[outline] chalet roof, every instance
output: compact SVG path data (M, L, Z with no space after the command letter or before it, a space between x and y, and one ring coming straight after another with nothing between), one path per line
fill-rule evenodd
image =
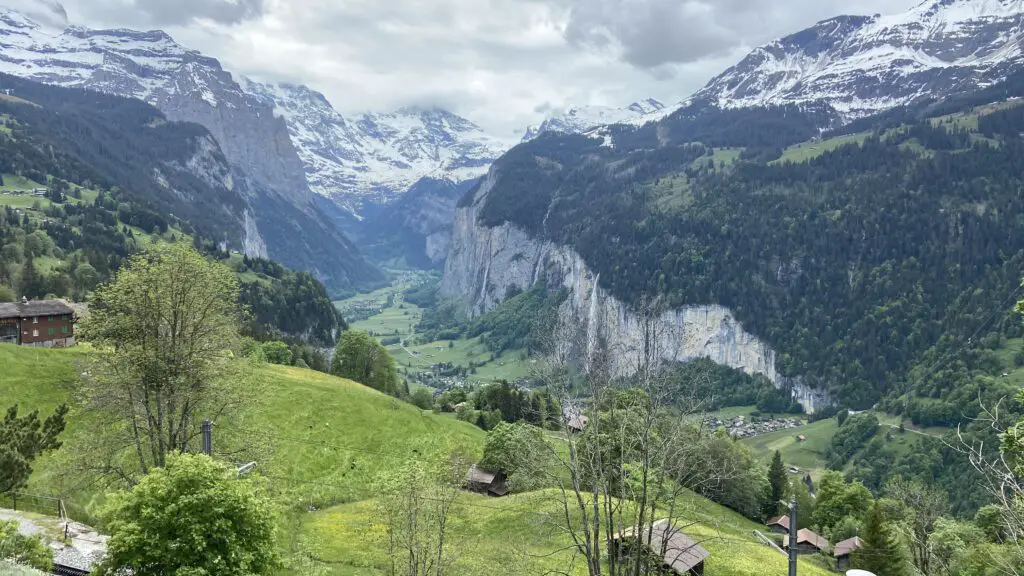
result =
M576 414L571 417L568 422L568 427L573 430L582 431L587 427L589 423L589 419L587 416L580 414Z
M66 303L60 300L34 300L11 303L0 303L0 318L21 318L41 316L74 314L74 310Z
M797 534L797 544L809 544L821 551L826 552L829 550L829 544L828 540L808 529L800 529ZM786 548L789 544L789 538L787 534L783 540L783 547Z
M842 541L836 544L834 550L834 556L839 557L847 556L853 552L860 549L862 545L862 541L858 536Z
M652 552L658 553L665 549L663 561L678 574L685 574L709 557L710 553L694 541L667 519L662 519L652 525L653 530L644 528L641 532L641 538ZM635 528L631 527L616 536L616 540L634 537Z
M472 465L469 470L467 476L467 482L485 485L489 485L493 483L497 474L496 473L487 471L474 465Z
M767 526L773 526L777 525L782 527L788 530L790 523L790 516L777 516L779 517L770 518L766 523Z

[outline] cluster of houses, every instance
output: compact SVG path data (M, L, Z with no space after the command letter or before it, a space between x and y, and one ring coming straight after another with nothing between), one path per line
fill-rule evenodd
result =
M747 438L782 430L798 428L803 426L803 422L795 418L774 418L762 420L743 416L738 416L731 419L722 419L715 417L709 418L707 422L711 428L725 428L730 436L737 438Z
M806 528L797 531L796 541L794 545L798 554L831 554L836 562L836 568L839 572L849 568L851 555L861 548L863 544L859 537L855 537L844 540L832 547L826 538ZM779 516L768 520L766 524L773 533L783 534L783 549L788 551L790 547L790 516Z

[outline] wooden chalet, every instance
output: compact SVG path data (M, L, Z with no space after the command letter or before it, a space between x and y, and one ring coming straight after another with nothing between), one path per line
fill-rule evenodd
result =
M784 515L772 518L771 518L766 522L766 526L770 529L771 532L779 534L789 534L790 518L788 515Z
M507 480L503 472L494 472L488 471L473 465L470 468L467 474L467 488L471 491L496 497L501 497L507 495L509 491L507 484Z
M50 347L63 347L75 345L74 332L75 312L68 304L60 300L28 300L23 298L21 302L7 303L0 303L0 343L10 343L25 346Z
M708 551L695 542L667 519L662 519L641 531L640 540L644 541L644 546L654 555L662 558L664 567L679 575L698 576L703 576L706 559L711 555ZM634 545L637 540L635 527L631 527L614 536L612 546L617 547Z
M798 554L807 554L828 553L830 548L828 540L808 529L802 529L797 532L796 550ZM784 536L783 548L789 550L789 536Z
M861 548L863 544L859 537L854 537L849 539L841 541L835 545L833 554L836 559L836 569L839 571L847 570L850 566L850 555Z

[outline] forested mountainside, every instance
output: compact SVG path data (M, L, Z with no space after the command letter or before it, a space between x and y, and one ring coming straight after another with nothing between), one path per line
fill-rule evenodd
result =
M4 300L50 296L81 300L99 283L108 279L130 254L163 242L191 242L215 258L231 260L243 283L243 301L254 315L247 331L259 337L291 337L328 346L345 323L331 303L325 288L312 274L291 271L266 259L267 250L253 222L247 181L234 172L207 131L196 124L168 122L158 110L142 102L84 90L55 88L4 76L0 80L20 96L0 95L0 279L0 292Z
M0 83L12 94L0 100L0 111L17 124L16 138L8 138L4 146L17 147L4 170L16 173L35 167L43 183L47 174L73 181L84 179L101 188L118 188L125 198L145 205L163 216L174 214L201 236L254 256L269 256L294 269L310 271L338 296L383 281L383 274L367 262L337 228L310 205L311 214L279 197L268 193L231 164L208 131L196 124L169 121L159 110L140 101L80 89L55 87L0 74ZM53 151L48 165L41 167L26 166L26 159L41 158L44 149Z
M212 137L232 170L232 178L253 215L251 227L264 239L269 255L294 269L312 272L336 295L346 294L357 288L373 286L384 279L380 271L365 262L356 249L314 203L314 197L306 181L305 168L290 137L285 121L274 114L274 106L244 91L217 60L179 45L162 31L93 30L68 24L59 4L52 5L56 29L46 27L22 13L0 6L0 71L49 85L94 90L107 94L141 100L159 109L169 120L194 123L204 127ZM21 81L5 76L0 87L20 97Z
M1019 192L1024 182L1024 109L1011 102L944 119L924 109L904 112L903 123L835 138L816 139L819 130L835 122L829 110L810 107L681 110L662 122L640 128L612 127L596 137L544 135L511 151L493 167L488 183L464 197L462 205L483 201L478 224L489 228L510 222L537 238L575 249L616 299L635 305L648 296L665 295L672 306L716 304L728 307L746 329L769 343L777 353L776 370L828 390L841 405L861 409L906 390L912 369L926 360L954 361L930 349L940 343L971 343L992 331L1020 332L1019 323L1006 322L1010 295L1017 293L1024 268L1024 201ZM976 406L978 386L951 378L936 381L930 373L921 375L929 384L913 391L928 398L929 409L958 420L964 416L963 398L972 395ZM1001 93L1019 91L1012 82Z

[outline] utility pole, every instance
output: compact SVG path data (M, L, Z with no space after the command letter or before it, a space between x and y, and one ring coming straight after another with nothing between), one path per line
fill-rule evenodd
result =
M797 551L798 547L797 538L797 503L795 499L790 501L789 506L789 567L788 576L797 576Z
M203 453L209 456L212 456L212 422L208 420L204 420L201 425L202 443L202 449Z

